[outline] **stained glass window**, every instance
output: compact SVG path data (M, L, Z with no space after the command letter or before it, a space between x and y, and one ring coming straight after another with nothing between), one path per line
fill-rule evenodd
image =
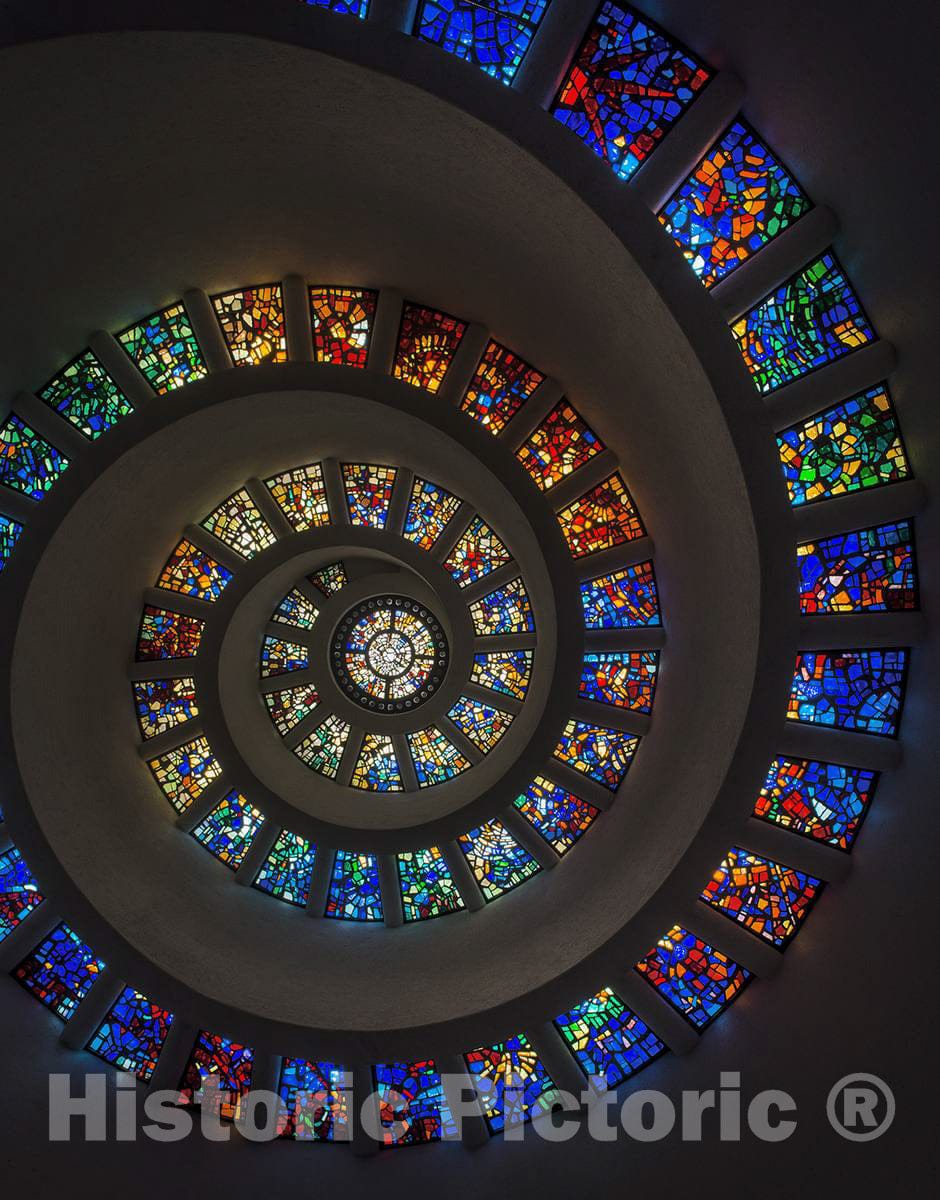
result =
M253 1059L252 1049L227 1038L200 1030L184 1071L180 1088L179 1103L186 1105L196 1104L208 1077L214 1077L218 1090L218 1116L226 1120L236 1120L240 1114L243 1099L250 1089Z
M159 587L213 602L218 599L222 591L232 577L232 573L209 555L189 541L184 538L172 552L158 580Z
M702 1029L736 999L751 977L750 973L716 949L679 926L673 926L636 965L636 970L667 1000L698 1029Z
M394 377L435 394L439 389L467 328L465 323L445 313L407 302L404 307L393 369Z
M259 285L212 297L212 302L235 365L256 365L269 362L282 363L287 361L287 347L281 285L276 283Z
M38 999L64 1021L68 1021L81 1001L96 981L106 966L67 924L61 922L14 970L13 975Z
M282 1103L282 1114L278 1130L280 1136L299 1140L332 1141L348 1141L350 1136L348 1094L351 1084L351 1075L335 1064L285 1057L282 1062L279 1086L279 1093Z
M336 562L327 565L313 572L309 577L310 582L327 597L334 594L343 588L348 580L343 562Z
M402 897L404 920L408 922L433 918L463 909L464 904L441 851L436 846L415 851L400 852L397 856L397 864Z
M485 900L489 902L498 898L540 871L540 864L526 849L517 842L498 819L492 819L484 824L460 836L458 841Z
M533 661L533 652L528 650L475 654L470 680L477 685L523 700L527 692Z
M805 873L739 848L733 847L713 875L700 898L755 934L779 948L784 946L797 931L823 886L821 881Z
M237 791L231 791L220 803L192 832L192 836L225 865L234 871L239 867L265 819L264 815Z
M275 536L247 491L243 489L229 497L202 522L202 526L241 556L247 559L275 544Z
M504 1041L467 1052L464 1057L472 1081L480 1087L486 1120L490 1130L496 1132L550 1111L557 1095L555 1085L535 1051L523 1033Z
M205 737L201 736L150 761L148 765L158 784L177 812L182 813L200 796L208 785L220 777L221 767Z
M524 793L515 799L515 805L537 831L555 850L559 855L563 855L586 831L600 812L597 808L542 776L537 776Z
M749 125L736 119L661 210L659 218L706 287L720 281L812 207L794 178Z
M266 693L264 698L270 717L283 738L298 722L313 712L320 699L314 685L307 684L270 693Z
M797 554L800 576L800 602L802 615L910 610L917 608L917 585L914 561L912 524L908 521L902 521L799 544Z
M651 710L658 666L658 651L615 651L584 654L579 691L581 698L600 703L610 704L637 712L648 714Z
M559 523L572 555L578 558L631 541L644 535L645 529L619 472L609 477L557 513Z
M329 524L330 515L321 464L312 463L269 478L265 482L273 497L295 530L299 532Z
M480 749L486 753L493 749L506 733L513 720L512 715L473 698L461 696L448 712L447 716L464 735Z
M375 1064L374 1075L379 1107L379 1118L382 1129L382 1141L385 1146L420 1144L440 1140L445 1132L451 1137L456 1137L456 1127L445 1097L440 1075L433 1060L415 1062Z
M312 629L319 615L319 611L313 603L301 592L297 589L292 589L279 605L272 616L272 620L305 629Z
M857 297L833 254L828 252L782 284L731 326L745 362L759 392L766 394L874 340L875 335Z
M385 528L397 468L367 464L342 464L342 471L348 509L351 524Z
M147 681L138 681L133 684L134 698L139 723L143 737L148 739L174 728L198 715L199 710L195 698L195 682L190 676L178 679Z
M137 645L137 661L151 661L192 657L197 654L205 624L204 620L148 605L143 610Z
M616 792L626 774L639 742L639 738L620 731L578 721L571 720L566 725L554 753L557 760L600 783L611 791Z
M265 636L261 654L261 677L266 678L309 668L309 652L305 647L295 643L269 636Z
M376 791L402 791L402 781L397 758L390 736L366 731L351 780L351 786Z
M0 427L0 483L37 501L42 500L69 464L69 460L16 415L12 413Z
M431 550L446 526L460 507L461 500L435 483L415 477L402 535L426 551Z
M646 18L623 5L604 0L571 64L552 109L553 115L576 134L622 178L630 178L710 78L710 72Z
M896 736L907 669L907 651L900 649L852 650L799 654L791 687L787 717L796 721L885 736Z
M544 381L545 376L504 346L492 340L488 345L462 401L462 410L487 428L493 435L498 435L535 390Z
M895 414L885 386L880 384L859 395L784 431L776 439L791 504L796 506L898 481L909 476L910 470Z
M481 636L487 636L534 632L535 627L529 597L520 577L489 593L469 606L475 632Z
M173 1019L173 1014L154 1003L141 993L130 987L126 987L116 1001L88 1044L90 1052L147 1082L151 1078Z
M95 439L112 427L116 422L133 411L133 406L93 353L88 349L67 365L47 384L38 393L41 399L91 439Z
M511 84L548 4L548 0L491 0L486 5L471 0L422 0L413 30L416 35L473 64L495 79L505 84Z
M12 554L16 544L23 530L22 524L0 513L0 571L1 573Z
M470 763L435 725L428 728L407 734L409 748L420 787L429 787L447 781L470 767Z
M163 394L204 377L207 371L200 349L186 311L181 303L177 303L130 327L118 335L119 342L158 394Z
M335 681L348 699L365 708L382 712L402 712L425 703L444 681L450 649L442 627L434 614L409 596L386 595L366 599L353 606L334 629L330 650L330 660Z
M586 628L619 628L662 625L658 597L652 562L643 562L581 583L580 588Z
M377 292L369 290L343 287L310 287L311 316L315 356L318 362L362 368L366 368L369 346L377 301Z
M854 841L874 794L877 777L873 771L831 763L777 757L772 763L754 808L754 816L789 829L804 836L847 850Z
M285 902L301 907L306 906L316 851L316 847L305 838L283 829L254 881L254 886Z
M44 899L32 874L18 849L13 847L0 854L0 943L4 940Z
M383 921L383 910L376 857L372 854L341 850L336 850L328 891L325 917L362 921Z
M310 768L329 778L336 778L351 728L348 723L338 716L332 714L298 746L294 752Z
M510 561L511 555L499 537L478 515L473 519L448 556L444 565L461 588L465 587Z
M583 466L594 456L604 450L604 445L571 405L565 400L561 400L518 450L516 456L538 487L545 492Z
M643 1021L627 1008L618 995L608 987L556 1018L554 1023L588 1079L601 1079L605 1088L612 1088L645 1066L665 1050L665 1046Z
M335 13L354 16L364 20L368 14L369 0L303 0L307 5L325 8ZM300 1060L292 1060L299 1062Z

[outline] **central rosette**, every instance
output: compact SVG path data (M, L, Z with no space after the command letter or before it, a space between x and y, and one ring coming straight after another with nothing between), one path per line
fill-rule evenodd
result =
M361 706L377 711L396 712L414 708L428 700L438 688L446 671L449 649L441 624L431 612L417 601L403 596L382 596L362 601L353 607L340 622L334 635L331 658L334 674L343 692Z
M413 643L404 633L394 630L376 635L369 644L366 657L371 670L378 676L399 677L405 674L413 664L416 656Z

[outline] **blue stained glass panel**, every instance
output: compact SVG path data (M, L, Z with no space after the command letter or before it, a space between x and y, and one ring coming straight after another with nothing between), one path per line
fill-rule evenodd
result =
M639 626L660 626L662 622L652 562L644 562L580 583L581 599L586 627L592 629L625 628Z
M644 16L624 5L604 0L572 62L551 110L554 117L571 130L621 178L629 178L651 153L710 78L711 73Z
M415 1062L376 1064L373 1069L377 1091L383 1146L413 1145L440 1140L444 1136L455 1138L458 1132L447 1103L439 1073L433 1060Z
M665 1046L643 1021L628 1009L620 998L610 988L606 988L555 1019L555 1024L588 1079L600 1078L608 1089L613 1087L646 1065L665 1050Z
M753 816L782 826L802 835L847 850L857 834L873 796L878 774L867 769L817 761L778 757L772 763L755 806Z
M874 340L876 336L848 279L830 250L806 266L732 324L732 331L758 392L767 394Z
M496 589L469 605L475 631L480 636L492 636L519 633L534 632L535 626L528 594L520 577Z
M2 572L10 558L23 529L22 524L0 513L0 572Z
M493 1133L550 1111L557 1094L556 1087L536 1052L524 1035L520 1034L503 1041L467 1052L464 1058L472 1080L479 1088L488 1126Z
M484 897L488 902L496 899L540 871L540 864L526 849L517 842L499 820L492 819L483 825L461 835L457 840Z
M0 854L0 943L44 900L37 884L19 850L15 846Z
M231 791L220 803L192 832L192 836L225 865L234 871L240 866L264 820L264 815L236 791Z
M352 1075L336 1064L285 1057L282 1063L279 1092L283 1107L278 1127L279 1136L324 1142L348 1141L350 1136L348 1094L352 1085Z
M65 923L61 923L18 965L13 974L32 994L64 1021L68 1021L81 1001L105 968L105 963L97 958L88 945Z
M666 203L658 218L674 239L698 277L708 288L728 275L808 210L811 204L792 176L751 127L737 119L697 164L695 170Z
M490 76L506 84L512 82L548 4L548 0L489 0L485 3L465 0L421 0L414 30L416 36L433 43L464 60L473 63Z
M89 438L96 439L134 410L130 402L92 352L88 350L67 365L38 393L40 398Z
M377 861L375 855L342 850L336 850L329 886L325 916L333 918L360 921L383 921L383 911Z
M454 882L446 861L438 848L431 847L410 851L400 852L396 855L404 918L405 922L430 919L464 909L464 902Z
M609 790L616 792L628 770L640 739L625 732L578 721L569 721L565 726L554 753L556 759L575 770L599 782Z
M255 879L254 886L276 898L300 907L306 906L316 851L316 847L305 838L283 829Z
M38 434L15 414L11 414L0 427L0 483L37 501L41 501L69 464L69 460L52 445Z
M335 13L343 15L351 15L364 20L368 16L369 0L301 0L309 6L325 8Z
M918 600L913 541L913 527L911 521L901 521L802 543L796 548L800 577L800 603L802 615L915 610Z
M651 948L636 966L636 970L697 1028L702 1029L735 1000L751 977L750 973L716 949L679 926L675 926Z
M592 652L584 654L579 691L580 697L597 703L608 704L642 713L651 711L658 667L658 651L614 651L597 653Z
M173 1014L155 1004L134 988L126 987L88 1043L88 1049L106 1061L147 1081L151 1078L173 1019Z
M514 804L545 840L561 855L567 852L584 833L599 814L599 809L542 776L537 776L524 793L515 799Z
M803 653L798 656L789 699L787 717L798 722L856 731L883 736L897 736L909 653L903 649L875 649Z

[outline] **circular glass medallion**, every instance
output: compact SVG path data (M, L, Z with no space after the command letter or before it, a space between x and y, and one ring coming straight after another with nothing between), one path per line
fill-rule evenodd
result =
M341 619L334 636L331 657L335 677L343 693L363 707L379 712L398 712L414 708L428 700L438 688L446 671L449 649L441 624L429 610L415 600L402 596L382 596L359 602Z

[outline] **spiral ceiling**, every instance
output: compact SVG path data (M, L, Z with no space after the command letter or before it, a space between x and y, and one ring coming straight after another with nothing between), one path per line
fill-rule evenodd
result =
M907 686L924 635L915 540L925 501L891 391L895 357L833 245L838 225L747 117L742 82L634 8L548 0L214 4L64 17L63 33L164 28L162 47L194 26L235 35L247 69L272 70L296 101L276 118L303 153L287 168L275 137L255 164L232 163L231 207L212 221L197 192L163 267L134 258L89 275L68 318L37 332L48 373L14 380L0 426L0 589L4 711L0 776L0 965L62 1021L64 1043L191 1100L208 1074L223 1081L232 1118L250 1086L270 1086L286 1101L319 1087L328 1101L282 1128L284 1138L391 1147L447 1138L452 1112L442 1073L494 1083L465 1139L471 1145L549 1111L556 1088L626 1088L648 1063L692 1050L716 1019L732 1029L746 985L778 972L783 953L845 878L881 777L899 767ZM380 1139L366 1137L338 1082L347 1075L407 1097ZM249 200L264 237L245 236L245 180L267 181ZM237 151L207 143L208 175ZM522 1106L505 1107L506 1081L522 1088ZM422 177L421 140L441 153ZM149 70L130 41L127 72ZM765 986L747 990L754 1022Z

